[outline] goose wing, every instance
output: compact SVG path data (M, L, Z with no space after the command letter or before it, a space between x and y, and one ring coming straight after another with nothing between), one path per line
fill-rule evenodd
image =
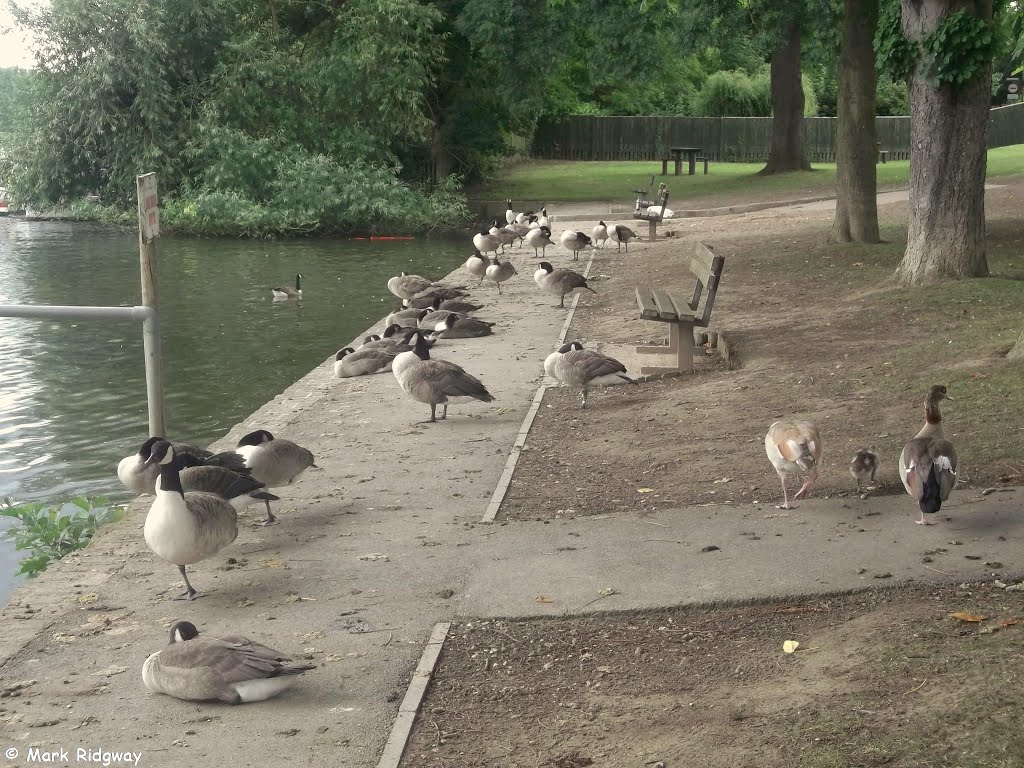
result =
M567 364L580 366L584 381L588 381L609 375L626 372L626 367L618 360L591 350L575 350L566 354L564 358Z
M470 397L487 402L494 400L483 383L456 364L441 360L425 360L419 366L423 375L429 377L435 389L448 397Z
M195 518L197 537L205 540L203 549L216 551L233 542L237 537L237 513L233 506L219 495L204 491L192 491L184 494L187 510Z
M301 467L300 471L315 465L315 458L311 451L289 440L281 439L275 439L268 444L270 454L275 460L296 467Z
M222 467L214 466L190 467L180 471L179 475L183 490L188 491L211 493L229 500L252 492L264 487L263 483L256 480L247 474L241 474Z
M174 643L161 651L159 661L164 669L206 670L215 674L228 684L298 672L312 667L290 667L291 659L285 654L242 637L230 636L225 638L209 637L197 637L185 642Z
M907 493L919 501L923 498L926 484L934 469L939 486L940 499L947 500L956 482L957 456L955 449L950 442L944 439L926 438L914 438L903 449L900 459L900 476Z
M572 270L560 268L552 271L548 278L548 282L552 284L558 285L567 292L577 288L583 288L587 287L587 281L582 275Z

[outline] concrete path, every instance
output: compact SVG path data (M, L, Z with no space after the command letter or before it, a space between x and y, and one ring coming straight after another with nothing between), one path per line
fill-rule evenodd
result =
M181 587L175 569L151 555L140 536L147 503L136 503L129 519L17 592L0 619L0 691L25 682L19 696L0 698L0 746L25 752L30 746L142 751L144 766L375 766L413 670L435 623L463 616L546 615L829 591L915 578L978 577L1024 570L1019 516L1023 493L958 494L940 525L925 529L912 525L913 503L903 496L850 501L812 499L795 511L776 511L768 498L745 508L727 506L661 510L648 517L610 517L485 525L479 524L541 378L541 361L553 346L567 315L532 282L533 256L516 255L521 275L499 297L492 287L473 292L488 306L477 314L500 323L495 337L439 343L435 357L456 361L485 382L498 401L454 406L444 424L422 425L429 408L406 398L390 374L341 381L331 378L329 360L235 428L218 446L226 447L257 425L312 448L319 464L283 495L278 527L254 527L260 509L246 516L237 542L193 570L193 584L211 594L189 605L170 600ZM281 699L248 707L185 703L145 692L138 675L145 656L166 644L169 625L186 618L208 632L246 634L320 665ZM548 257L557 264L584 268L556 247ZM346 340L324 339L326 353ZM598 254L594 271L608 258ZM7 765L27 765L22 756Z

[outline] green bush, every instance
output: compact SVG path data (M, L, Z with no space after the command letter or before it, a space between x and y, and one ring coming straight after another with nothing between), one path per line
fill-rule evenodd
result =
M741 117L771 116L772 111L770 70L766 67L751 76L744 70L722 70L714 73L707 78L693 100L693 111L697 116L716 117L730 116ZM804 95L804 116L817 115L818 103L813 81L805 73L801 78Z
M18 522L4 535L6 539L13 542L17 551L29 551L20 561L18 575L34 576L45 570L51 562L58 560L88 544L100 526L121 520L125 514L125 508L110 506L109 501L101 497L92 498L80 497L69 502L78 510L68 513L64 513L65 504L49 505L43 502L33 502L16 505L8 498L0 508L0 516L12 518Z

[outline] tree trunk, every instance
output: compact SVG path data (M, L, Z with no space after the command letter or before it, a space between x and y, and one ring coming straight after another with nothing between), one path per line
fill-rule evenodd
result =
M936 89L927 84L927 71L916 70L909 79L911 138L910 209L907 249L896 274L897 280L904 284L919 284L947 279L988 275L985 240L984 191L991 66L989 62L971 81L955 87L945 84ZM932 32L943 18L963 7L986 19L992 19L992 0L902 0L903 32L908 39L919 40Z
M441 126L435 125L432 131L431 149L432 171L432 176L431 183L435 184L451 174L453 170L453 163L452 158L447 146L444 141Z
M873 42L878 16L879 0L844 0L844 20L842 48L838 68L837 171L837 207L831 235L832 241L876 243L880 240L878 223L876 193L877 189L876 164L878 152L875 127L876 81Z
M771 90L773 117L771 142L767 164L759 174L769 174L788 171L811 170L806 155L804 135L804 97L801 79L801 26L799 20L794 20L782 45L773 53L771 61Z

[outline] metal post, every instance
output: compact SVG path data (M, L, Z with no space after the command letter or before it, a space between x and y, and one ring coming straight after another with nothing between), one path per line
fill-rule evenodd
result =
M166 434L165 427L162 364L159 333L155 238L159 233L159 220L156 205L156 174L146 174L137 177L137 185L139 208L139 244L142 304L152 310L143 321L143 338L148 408L149 432L150 436L162 436Z

